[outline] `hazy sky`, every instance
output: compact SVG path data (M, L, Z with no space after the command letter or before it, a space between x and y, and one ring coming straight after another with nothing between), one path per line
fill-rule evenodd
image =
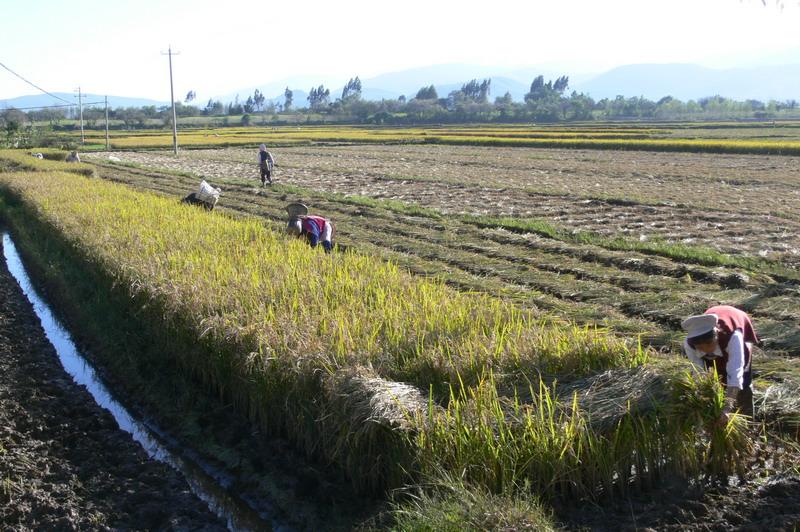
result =
M495 0L481 2L440 0L302 0L298 1L204 0L0 0L0 62L47 90L72 92L79 84L85 92L169 100L168 57L160 55L170 45L182 54L174 58L176 99L192 89L205 98L301 74L318 75L320 82L359 75L363 79L390 71L435 64L458 63L523 67L547 64L567 74L603 70L622 64L650 62L693 62L717 67L758 62L800 63L800 8L795 1L785 1L782 9L772 0L765 7L760 0ZM0 99L35 93L34 89L0 68Z

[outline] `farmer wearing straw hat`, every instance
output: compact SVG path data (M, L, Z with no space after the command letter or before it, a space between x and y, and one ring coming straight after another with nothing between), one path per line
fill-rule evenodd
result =
M287 211L289 215L289 219L287 229L288 234L300 237L305 236L312 248L317 246L320 241L326 253L330 253L333 248L332 240L334 232L334 227L331 221L321 216L308 215L308 207L301 203L294 203L287 206Z
M726 421L729 414L734 411L734 404L742 414L753 416L753 400L751 362L752 349L759 341L749 316L745 312L728 305L710 307L704 314L690 317L682 322L682 327L687 333L683 346L687 356L696 367L705 370L715 369L726 390L726 404L720 421Z

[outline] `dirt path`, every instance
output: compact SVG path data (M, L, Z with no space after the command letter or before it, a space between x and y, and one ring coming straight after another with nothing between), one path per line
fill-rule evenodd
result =
M110 413L97 406L87 390L75 384L63 369L52 346L46 339L37 317L3 262L0 266L0 521L2 530L108 530L112 529L157 530L225 530L224 524L207 509L206 505L191 493L187 484L168 466L149 459L142 448L126 433L120 430Z

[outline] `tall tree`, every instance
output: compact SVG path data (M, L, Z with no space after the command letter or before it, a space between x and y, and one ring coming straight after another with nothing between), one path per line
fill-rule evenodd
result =
M419 100L434 100L438 99L438 95L435 87L432 83L430 86L420 88L416 94L415 98Z
M467 100L479 103L488 103L488 96L490 92L491 79L485 79L481 82L476 81L478 79L474 79L463 85L460 91Z
M259 91L259 89L255 89L253 97L253 105L256 110L260 111L263 109L265 101L265 97L262 92Z
M351 78L344 87L342 92L342 96L341 98L343 102L350 100L358 100L361 96L361 91L362 87L361 82L358 76L354 77L356 78Z
M285 89L284 96L285 100L284 105L283 107L284 111L289 111L291 109L293 102L293 91L287 86Z
M328 107L329 103L330 91L323 86L325 85L320 85L318 88L312 88L309 92L308 100L312 110L318 111Z
M568 80L569 80L568 76L562 76L557 78L553 85L553 89L561 95L568 87Z

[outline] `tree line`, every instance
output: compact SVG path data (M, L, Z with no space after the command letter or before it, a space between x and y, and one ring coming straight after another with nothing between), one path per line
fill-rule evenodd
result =
M229 103L211 99L202 107L194 104L195 91L189 91L183 101L176 104L177 117L222 117L222 125L248 125L258 118L262 124L301 120L350 123L395 124L481 122L533 122L546 123L601 120L765 119L798 116L798 102L794 100L764 102L757 100L738 101L716 95L684 102L668 95L656 101L641 97L623 97L594 99L587 94L569 91L569 77L564 75L550 81L539 75L533 79L523 101L515 101L509 92L491 98L491 79L474 79L441 97L433 84L421 87L413 97L373 101L362 98L362 84L358 76L348 80L338 97L322 84L308 89L307 105L298 106L294 100L294 92L287 86L281 99L269 99L258 89L242 101L238 96ZM171 125L171 106L152 106L117 108L109 111L109 117L122 127L130 129ZM75 126L62 124L75 110L47 109L24 112L14 109L0 111L0 125L9 136L29 122L45 123L56 129ZM84 108L84 120L88 128L103 124L104 108Z

